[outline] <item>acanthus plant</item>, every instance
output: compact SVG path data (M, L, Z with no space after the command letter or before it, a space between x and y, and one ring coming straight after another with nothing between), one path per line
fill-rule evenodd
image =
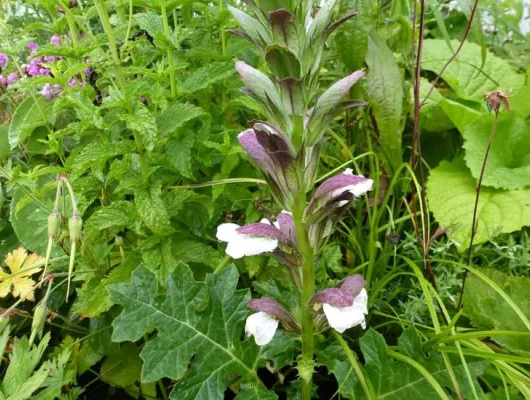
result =
M290 334L302 336L302 353L297 366L302 381L301 390L302 399L310 399L312 394L312 377L315 366L314 355L314 335L323 331L330 326L339 332L358 325L365 327L368 296L364 286L364 279L359 275L348 276L338 288L323 288L318 292L315 282L315 260L319 259L323 246L333 231L335 224L356 199L372 189L373 180L355 175L349 169L326 180L315 190L321 150L326 141L325 134L336 115L346 107L358 106L359 102L342 102L350 90L364 75L362 69L338 81L318 97L319 73L323 64L326 39L342 23L355 15L351 13L332 23L332 16L337 0L327 0L317 8L314 1L293 2L284 8L278 8L275 1L260 1L259 6L248 0L246 4L254 16L232 7L229 9L244 30L231 32L250 41L265 60L271 74L263 72L241 61L236 62L236 69L246 86L243 90L263 107L269 121L250 121L251 128L238 135L239 143L264 175L279 208L284 209L273 223L267 220L244 226L229 223L218 226L217 239L228 243L227 254L235 258L269 253L288 269L293 283L299 292L299 302L288 310L275 299L264 298L251 300L248 305L255 313L248 317L245 328L247 335L253 335L258 346L271 342L278 325Z

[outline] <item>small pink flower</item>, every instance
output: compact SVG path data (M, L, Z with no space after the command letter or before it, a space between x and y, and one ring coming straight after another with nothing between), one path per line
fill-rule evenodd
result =
M53 35L50 40L50 43L56 46L60 46L61 44L60 38L58 36L54 35Z
M18 78L18 77L17 73L13 72L8 75L7 80L6 78L7 85L10 85L14 83Z
M28 47L31 51L31 53L35 53L38 49L38 47L39 47L37 43L33 42L29 42L27 45L27 49Z
M8 59L7 55L3 53L0 53L0 69L5 67L7 65Z

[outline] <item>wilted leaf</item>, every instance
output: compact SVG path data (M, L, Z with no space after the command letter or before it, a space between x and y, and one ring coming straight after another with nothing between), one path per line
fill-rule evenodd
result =
M42 267L36 264L42 263L45 259L34 253L29 255L22 246L8 254L4 262L10 272L6 272L0 266L0 297L6 297L10 292L15 297L19 297L26 300L35 301L34 290L36 283L31 276L41 271Z

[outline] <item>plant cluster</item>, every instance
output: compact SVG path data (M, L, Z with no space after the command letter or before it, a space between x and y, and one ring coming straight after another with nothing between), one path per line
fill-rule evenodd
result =
M2 2L0 17L0 347L3 352L0 374L0 399L89 399L94 398L209 399L521 399L530 398L530 316L529 291L530 161L528 38L523 1L337 0L24 0Z

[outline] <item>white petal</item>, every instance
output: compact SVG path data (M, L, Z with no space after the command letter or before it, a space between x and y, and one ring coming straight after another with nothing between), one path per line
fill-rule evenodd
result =
M343 174L348 175L353 175L353 170L351 168L347 168L343 173Z
M367 179L362 182L338 188L332 192L331 198L335 198L340 196L348 191L356 197L359 197L363 195L367 192L372 190L373 186L373 180Z
M260 223L264 224L271 225L271 222L266 218L264 218L260 220Z
M257 345L262 346L268 344L272 339L278 327L279 321L267 313L263 312L258 312L251 315L247 318L245 326L245 332L247 336L254 336L255 341Z
M323 309L329 324L332 328L341 333L348 329L358 325L361 325L364 330L366 326L365 314L368 314L367 305L368 298L366 290L362 289L358 296L355 297L353 305L349 307L340 308L334 307L326 303L323 304Z
M237 235L238 235L236 231L240 226L236 224L232 223L222 223L224 224L219 225L217 229L217 233L216 236L218 240L225 242L229 242L237 237Z
M361 311L365 314L368 314L368 310L367 306L368 300L368 296L366 291L367 290L363 288L355 298L352 306Z
M338 207L342 207L350 202L349 200L342 200L338 202Z
M241 258L245 256L252 256L274 251L278 246L278 240L274 239L243 235L238 235L229 242L226 251L226 253L235 259Z

